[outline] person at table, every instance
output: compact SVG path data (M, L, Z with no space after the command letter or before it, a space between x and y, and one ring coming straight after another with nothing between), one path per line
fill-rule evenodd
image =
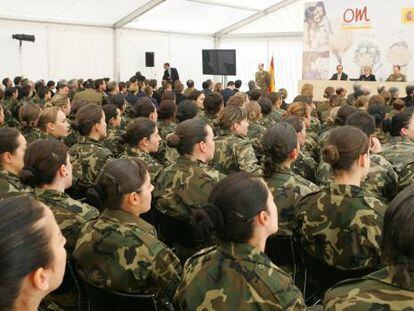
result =
M369 67L363 67L363 74L360 75L359 80L362 81L376 81L376 79L375 75L372 74L372 69Z
M348 75L343 72L343 66L339 64L336 68L337 72L335 74L334 73L330 79L331 80L338 80L347 81L348 79Z
M400 72L401 68L399 65L394 65L393 68L393 74L392 74L385 80L388 82L406 82L407 80L406 76Z

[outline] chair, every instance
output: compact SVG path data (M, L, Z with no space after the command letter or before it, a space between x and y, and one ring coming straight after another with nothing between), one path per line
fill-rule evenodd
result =
M266 247L265 252L271 260L275 264L280 267L285 267L291 270L293 278L295 281L298 267L297 264L297 255L295 249L294 240L292 236L282 236L274 235L269 237L266 243Z
M139 310L152 311L158 311L157 302L154 295L148 294L129 294L98 288L86 282L82 282L83 286L87 296L88 296L88 311L135 311Z

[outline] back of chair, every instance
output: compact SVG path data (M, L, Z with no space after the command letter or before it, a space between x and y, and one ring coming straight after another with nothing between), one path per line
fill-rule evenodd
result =
M186 248L194 248L197 244L194 239L194 231L189 222L184 220L179 219L165 214L157 211L157 217L160 237L170 248L174 248L176 244Z
M98 288L86 282L82 282L89 301L89 311L136 311L140 310L151 311L157 311L157 304L154 295L146 294L127 294L109 290Z

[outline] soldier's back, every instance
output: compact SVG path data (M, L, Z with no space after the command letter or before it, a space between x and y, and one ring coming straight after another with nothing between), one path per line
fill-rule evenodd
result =
M324 300L325 311L348 310L369 311L374 310L414 311L414 288L412 285L408 288L402 288L391 282L390 271L389 267L372 273L360 279L347 280L339 283L333 288L326 292Z
M181 310L300 310L304 310L305 306L301 293L295 286L289 275L273 264L266 255L244 243L220 242L218 246L205 249L197 253L187 261L182 282L177 291L175 298Z

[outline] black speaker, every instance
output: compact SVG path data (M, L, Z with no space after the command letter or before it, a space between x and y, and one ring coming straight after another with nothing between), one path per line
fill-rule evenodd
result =
M148 67L154 67L154 52L145 52L145 66Z

